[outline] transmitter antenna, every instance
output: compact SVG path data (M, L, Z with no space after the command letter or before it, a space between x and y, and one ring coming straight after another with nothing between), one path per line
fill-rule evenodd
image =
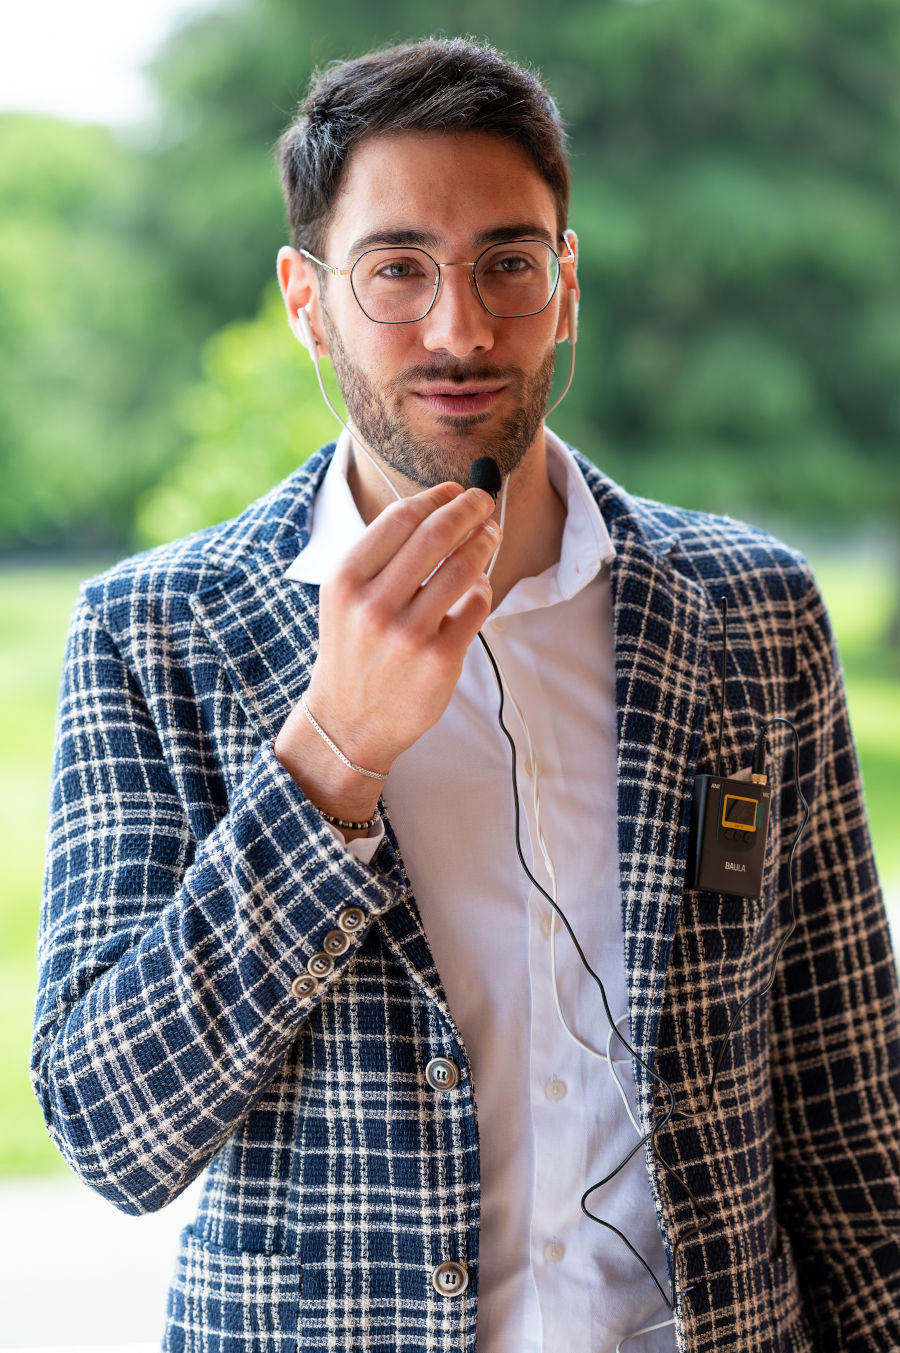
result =
M722 647L720 684L721 688L720 710L717 751L715 773L717 779L721 774L721 762L726 698L727 630L727 620L728 606L727 597L722 596L720 600L721 604Z

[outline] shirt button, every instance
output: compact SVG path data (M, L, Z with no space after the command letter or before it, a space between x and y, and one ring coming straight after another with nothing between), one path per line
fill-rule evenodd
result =
M543 934L546 938L550 938L553 929L559 930L560 926L559 918L553 913L547 912L542 916L541 923L541 927Z
M326 976L332 972L334 968L334 963L332 958L325 952L316 952L309 960L307 966L308 971L314 978L321 978Z
M544 1248L544 1257L547 1262L555 1264L561 1262L565 1254L565 1247L560 1241L549 1241Z
M352 934L362 928L366 919L366 912L360 907L352 906L342 910L337 919L338 928L348 934Z
M296 977L291 984L291 990L293 995L299 999L305 998L314 995L318 990L319 984L315 977L308 974Z
M525 760L523 768L526 776L530 778L534 775L534 765L531 758Z
M334 929L327 932L323 941L323 948L327 955L336 956L343 954L350 947L350 941L346 933L339 929Z
M431 1060L426 1066L425 1073L426 1080L432 1089L445 1092L454 1089L460 1081L459 1069L451 1059L439 1057Z
M506 629L506 623L504 619L500 618L491 619L491 624L492 630L496 633L502 634Z
M567 1091L567 1084L563 1081L558 1079L554 1079L547 1082L544 1088L544 1092L547 1099L553 1101L559 1101L566 1097Z
M437 1292L446 1297L455 1297L461 1295L466 1289L468 1285L468 1273L465 1265L451 1261L447 1261L434 1268L432 1275L432 1281Z

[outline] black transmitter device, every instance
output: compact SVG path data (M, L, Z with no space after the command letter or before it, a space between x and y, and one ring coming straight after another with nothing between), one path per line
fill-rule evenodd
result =
M731 779L720 775L702 774L696 777L693 797L686 884L689 889L717 892L744 898L757 898L761 895L767 831L772 791L761 774L750 780Z

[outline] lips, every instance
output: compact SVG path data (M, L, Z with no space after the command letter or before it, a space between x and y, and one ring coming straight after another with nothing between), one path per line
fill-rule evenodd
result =
M503 386L448 385L442 384L413 390L414 395L436 413L456 416L480 414L488 412L502 395Z

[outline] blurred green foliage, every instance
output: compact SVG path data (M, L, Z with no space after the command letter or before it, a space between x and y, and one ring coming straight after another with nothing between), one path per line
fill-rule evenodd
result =
M49 118L9 115L0 118L0 461L0 544L127 539L135 495L153 480L175 448L167 407L189 357L179 340L179 322L162 253L143 237L137 215L145 167L105 129L73 126Z
M823 0L813 8L766 0L667 0L646 4L573 0L564 6L461 1L430 6L425 23L434 31L482 35L522 61L538 63L569 121L573 154L573 224L580 233L582 300L577 380L553 424L632 490L741 515L852 522L877 516L895 524L900 508L900 242L896 226L900 204L900 10L893 0ZM152 535L217 515L245 486L252 497L268 469L285 463L276 411L297 404L292 462L325 436L304 416L296 360L267 347L271 368L259 364L260 400L236 393L230 417L250 420L229 426L215 454L214 422L184 412L230 381L226 359L214 342L201 366L202 344L221 328L256 314L285 224L270 150L315 64L424 31L421 6L388 0L375 11L361 0L333 0L326 16L308 0L235 0L176 31L154 65L159 118L128 146L102 131L25 117L0 119L6 153L0 179L0 468L11 491L0 512L0 546L53 539L128 539L139 500L142 529ZM166 489L146 496L161 475Z
M183 392L174 409L175 423L184 434L188 448L157 484L138 503L136 528L142 543L160 543L234 515L292 471L311 451L335 437L335 422L322 400L311 362L298 360L298 346L288 327L278 285L270 283L259 315L248 321L235 321L217 332L204 347L200 380ZM332 378L328 397L341 409L340 395Z

